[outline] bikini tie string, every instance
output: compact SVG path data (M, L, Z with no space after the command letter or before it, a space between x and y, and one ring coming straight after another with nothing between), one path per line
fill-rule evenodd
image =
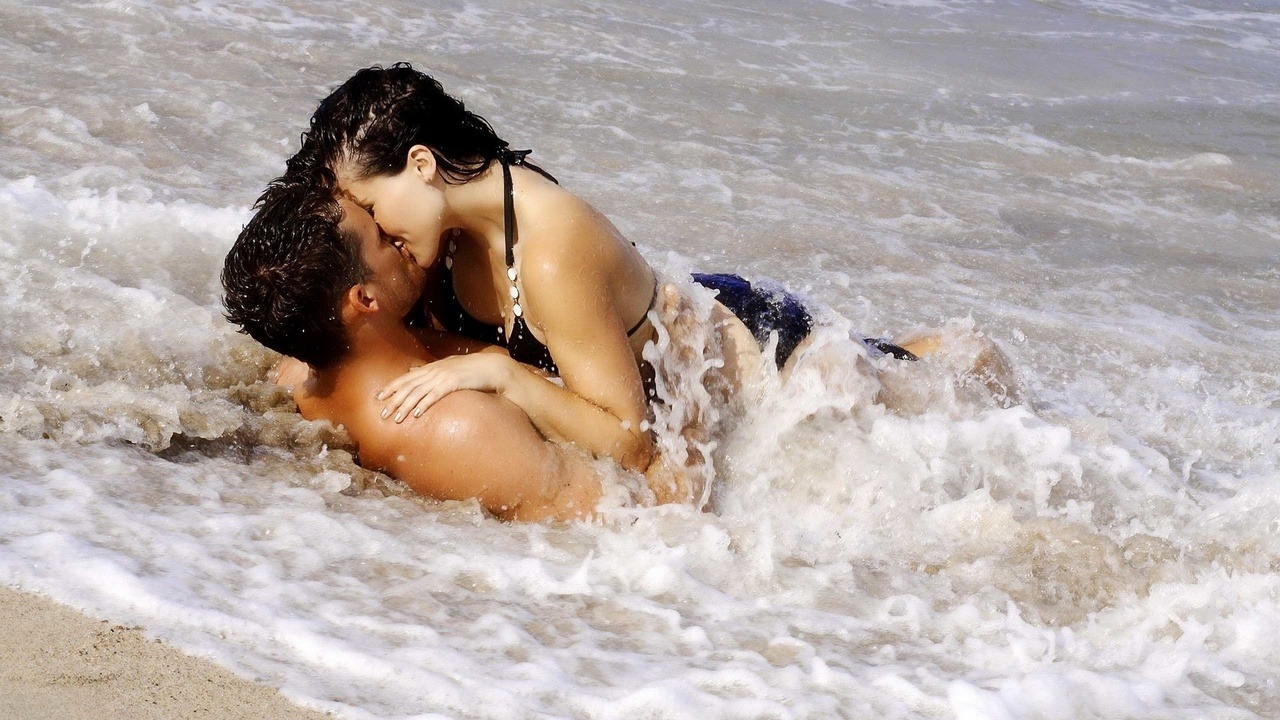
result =
M531 154L532 150L513 150L508 146L504 146L495 151L495 158L499 163L505 167L509 167L513 165L524 167L533 170L552 182L558 184L556 178L536 164L527 161L527 157Z
M532 150L514 150L509 147L502 147L496 153L496 159L500 162L506 165L524 165L526 157L531 154Z

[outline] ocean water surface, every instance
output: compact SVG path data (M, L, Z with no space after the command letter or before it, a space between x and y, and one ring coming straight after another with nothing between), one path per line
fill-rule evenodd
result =
M1054 2L951 0L543 3L322 0L0 2L0 581L130 624L343 718L673 718L1247 719L1280 717L1280 185L1280 2L1122 0ZM616 509L605 522L557 527L497 523L470 503L433 503L402 494L355 466L334 429L299 419L288 397L262 380L275 358L222 320L217 273L257 194L281 170L317 100L361 66L411 59L611 218L664 272L731 271L788 285L820 307L823 344L854 359L847 330L882 336L928 327L983 331L1008 353L1027 394L1009 408L989 401L938 359L913 365L909 408L888 410L857 372L802 370L787 385L770 384L717 440L712 513L681 507Z

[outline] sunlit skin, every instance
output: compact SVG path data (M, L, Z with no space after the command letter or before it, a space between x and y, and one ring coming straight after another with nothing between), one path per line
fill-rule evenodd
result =
M483 357L458 356L408 371L379 388L376 397L385 404L380 416L394 424L419 416L454 391L471 390L495 393L515 403L546 438L576 445L596 457L610 457L629 469L645 469L652 459L653 442L644 425L647 409L641 374L643 348L654 332L647 319L630 338L626 331L645 314L654 291L654 274L645 261L608 220L584 201L529 169L511 167L518 232L515 257L523 316L534 336L546 345L557 364L563 384L510 382L514 375ZM454 240L452 272L457 299L474 318L510 331L515 318L505 260L503 172L497 162L477 178L458 184L444 182L431 149L420 145L408 150L405 169L394 175L363 177L341 163L337 170L341 191L353 202L369 211L383 232L410 252L423 267L431 266ZM731 355L725 359L738 375L758 365L759 346L744 325L723 306L715 304L715 322ZM921 356L936 349L936 338L903 339L909 349ZM791 357L802 356L807 341Z
M277 383L293 386L294 397L304 418L327 420L344 427L356 445L361 465L388 473L421 494L438 499L475 499L500 518L527 520L580 518L592 515L601 494L601 480L585 457L547 441L518 407L498 393L461 390L449 394L420 415L398 424L382 422L382 404L375 398L378 389L413 366L429 367L464 358L480 372L504 387L554 385L537 372L510 359L503 349L438 331L407 329L402 320L422 293L425 274L409 254L379 230L370 217L351 202L342 199L344 227L355 230L361 239L361 254L370 271L369 279L347 290L340 309L350 348L335 366L315 371L296 361L283 364ZM684 479L661 461L646 467L651 486L660 502L688 499Z
M632 470L647 467L652 454L652 439L643 427L647 409L640 368L642 348L654 333L647 320L630 338L626 331L647 312L654 287L654 274L645 261L608 220L587 203L530 170L512 166L518 233L516 259L523 316L534 336L547 346L559 369L565 387L525 397L518 389L501 389L475 358L459 358L445 366L415 371L381 389L390 420L404 420L422 412L451 392L467 389L502 393L524 410L541 433L554 440L573 443L594 456L613 458ZM434 263L451 238L457 242L452 271L458 300L474 318L510 330L515 317L506 274L502 172L497 162L479 177L462 184L445 183L437 170L435 156L425 146L416 146L408 151L405 170L395 175L362 178L340 165L337 173L342 190L353 202L370 211L383 231L404 245L424 268Z

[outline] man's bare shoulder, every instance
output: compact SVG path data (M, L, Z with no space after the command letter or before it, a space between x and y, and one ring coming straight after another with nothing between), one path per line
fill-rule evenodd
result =
M367 448L376 448L385 433L381 415L385 403L377 399L378 391L404 370L395 367L369 369L358 373L347 373L339 379L323 372L312 372L306 380L293 386L292 395L301 415L308 420L325 420L343 427L363 453L368 453ZM388 421L385 425L395 425Z
M359 448L361 463L366 467L395 474L411 464L417 471L443 470L460 461L465 462L469 453L486 451L485 429L513 421L510 403L492 394L461 389L444 396L418 417L410 417L399 423L382 417L383 403L372 396L353 413L347 430ZM529 422L524 417L516 421Z
M519 408L499 395L462 389L448 394L427 409L422 416L397 423L379 418L360 427L359 453L362 466L389 474L422 495L442 500L475 498L499 517L515 517L533 500L540 503L545 492L548 463L556 457Z
M367 372L346 374L339 379L320 371L293 391L301 412L310 419L324 419L343 426L355 445L360 465L390 475L424 496L442 500L478 499L484 507L500 517L546 517L569 513L548 500L559 500L559 485L550 487L547 480L564 476L554 449L539 435L525 413L509 400L492 393L467 390L452 391L430 406L421 416L407 418L400 424L382 416L386 401L377 400L377 392L403 370L369 368ZM573 507L588 507L587 494L577 493Z
M276 385L287 389L294 390L308 379L310 372L310 367L305 363L292 357L282 356L268 373L268 379L273 381Z

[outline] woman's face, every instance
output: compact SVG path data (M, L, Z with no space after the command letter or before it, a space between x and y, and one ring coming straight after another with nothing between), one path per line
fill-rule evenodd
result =
M447 229L444 220L446 208L441 180L435 171L434 163L418 163L411 158L404 170L394 175L382 175L361 179L347 167L340 168L337 174L340 188L352 201L371 215L383 232L397 242L402 243L422 267L428 267L438 258L441 245L441 238Z

